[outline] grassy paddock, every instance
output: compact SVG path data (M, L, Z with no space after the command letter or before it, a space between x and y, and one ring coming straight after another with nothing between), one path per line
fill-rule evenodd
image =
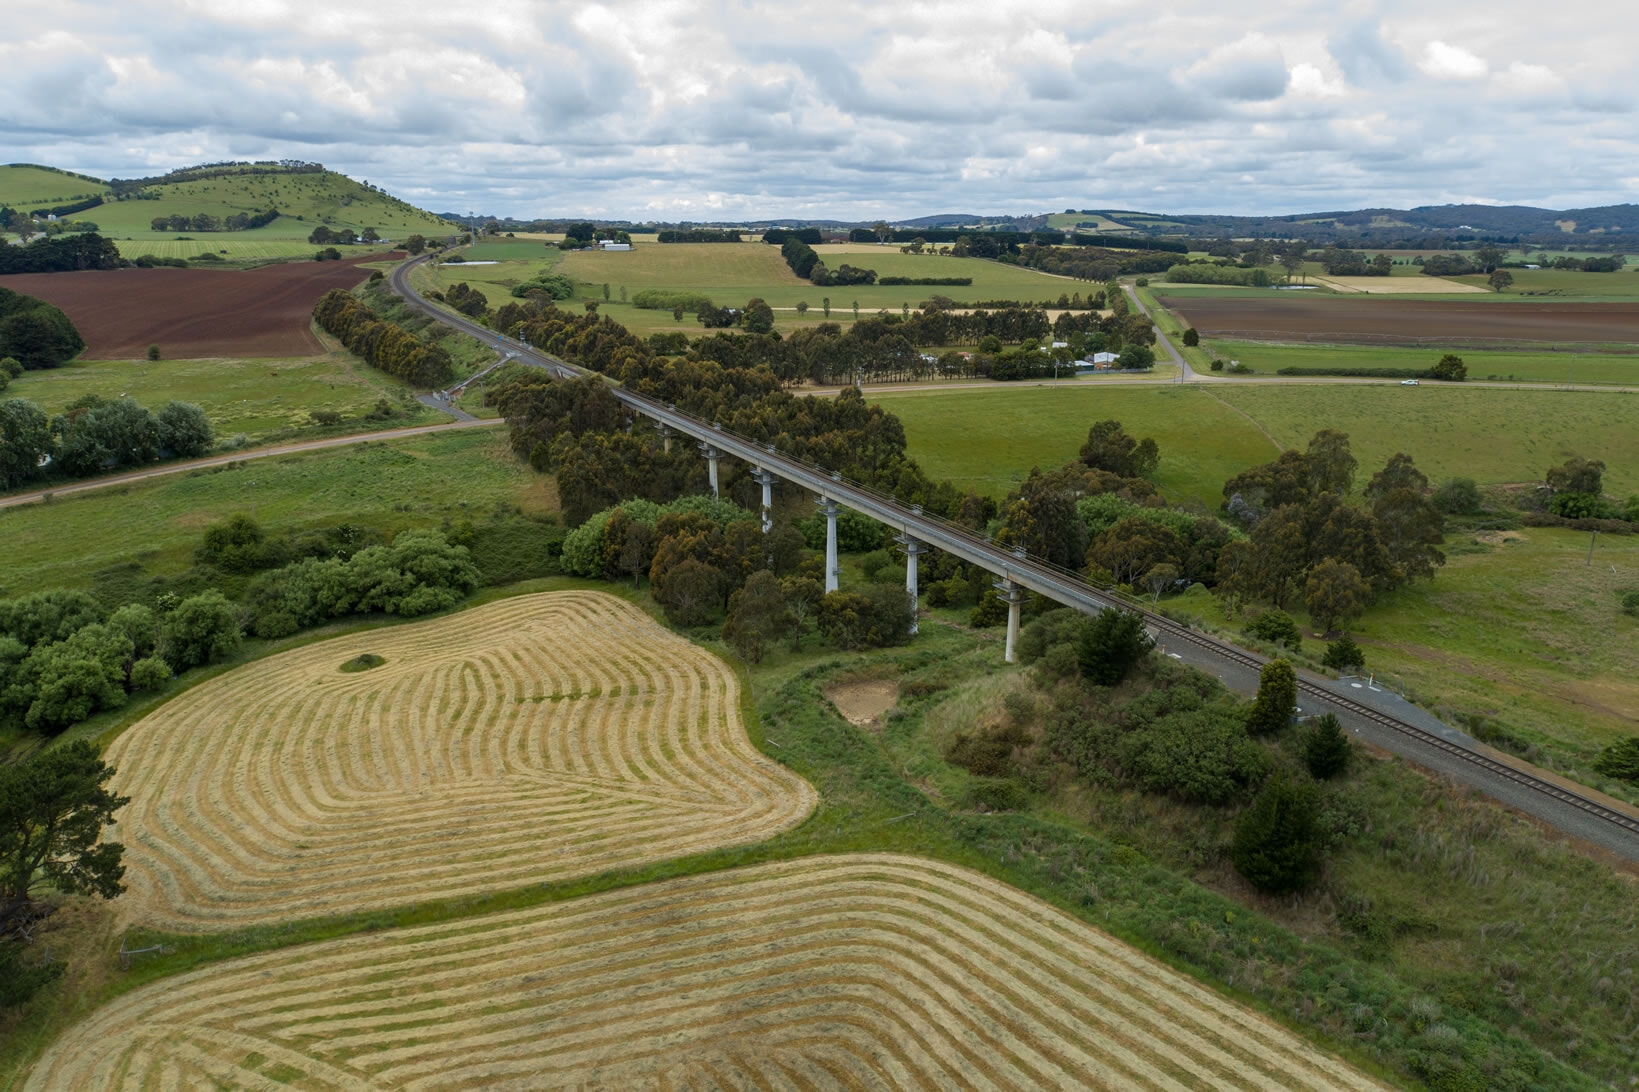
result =
M1459 351L1468 368L1469 378L1564 384L1639 385L1639 355L1558 352L1536 353L1476 350ZM1265 376L1285 367L1395 368L1430 368L1443 354L1438 349L1312 344L1281 344L1212 338L1202 342L1215 357L1237 359Z
M340 351L312 358L76 362L57 369L25 372L6 392L6 397L27 398L51 414L60 412L71 402L90 393L109 399L127 396L155 410L170 400L190 401L204 408L219 439L243 434L253 442L312 428L312 411L332 411L350 419L351 432L373 426L400 427L448 419L406 398L408 386ZM385 396L399 415L379 422L357 421Z
M1075 459L1092 423L1109 418L1120 419L1131 435L1156 438L1162 457L1156 480L1168 498L1194 498L1214 508L1221 502L1221 483L1245 467L1272 459L1278 452L1250 421L1201 390L1176 388L1036 387L1003 385L1004 389L915 392L868 392L868 397L899 417L905 427L909 451L931 475L994 497L1006 494L1035 466L1050 470Z
M1219 384L1212 385L1211 393L1255 419L1284 446L1303 446L1319 428L1337 428L1348 433L1359 465L1357 489L1396 452L1407 452L1434 484L1458 475L1487 484L1540 481L1548 469L1574 454L1606 461L1606 490L1622 497L1639 489L1639 395L1555 390L1499 390L1430 382L1411 389L1395 384Z
M502 503L538 512L557 508L550 482L512 458L502 432L483 429L423 436L257 460L102 489L0 511L0 549L9 560L0 579L0 595L12 596L47 587L94 588L101 582L178 574L188 569L204 527L238 512L251 514L268 529L324 527L346 522L387 532L485 513Z

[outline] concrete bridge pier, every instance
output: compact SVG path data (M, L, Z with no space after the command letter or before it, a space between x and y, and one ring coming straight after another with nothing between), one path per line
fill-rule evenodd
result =
M669 454L672 450L674 431L670 426L662 423L658 425L657 430L663 441L663 450Z
M816 503L827 519L827 530L825 572L825 591L828 593L837 591L840 568L838 560L837 529L837 517L840 507L836 501L823 496L816 499Z
M911 608L911 618L908 632L913 635L919 632L918 615L918 556L930 548L906 533L894 539L906 553L906 589Z
M719 462L724 453L708 442L700 442L699 449L708 461L708 473L711 492L714 497L720 497L719 482Z
M1004 658L1006 663L1016 663L1016 652L1020 623L1020 606L1024 597L1024 590L1010 579L1004 577L995 582L994 586L1008 606L1008 617Z
M762 519L762 530L766 535L773 527L772 512L772 486L778 479L767 470L760 467L755 469L751 475L752 480L759 484L762 489L761 513Z

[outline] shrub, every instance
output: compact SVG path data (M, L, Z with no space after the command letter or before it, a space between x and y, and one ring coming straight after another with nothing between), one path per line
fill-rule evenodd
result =
M1260 672L1259 691L1247 715L1247 728L1254 735L1266 735L1279 732L1289 724L1296 705L1297 684L1295 671L1290 663L1283 659L1276 659L1264 665Z
M1478 487L1472 479L1462 478L1452 478L1443 483L1434 493L1432 502L1439 511L1449 514L1465 514L1479 511L1482 503Z
M1029 795L1024 786L1012 778L1000 777L977 777L971 781L962 794L961 805L964 809L991 812L1023 810L1029 804Z
M1338 776L1346 770L1352 754L1351 743L1334 714L1327 713L1317 718L1310 726L1303 739L1303 754L1305 763L1311 775L1320 780L1325 780Z
M133 692L141 691L156 690L165 685L173 676L170 665L161 657L153 656L136 660L132 665L130 673L130 687Z
M1258 890L1268 893L1282 893L1302 890L1314 882L1320 860L1317 801L1313 787L1283 777L1270 781L1237 821L1229 854L1238 872Z
M147 348L146 355L146 359L150 361L159 361L161 357L159 346L156 344L152 344Z
M891 566L893 562L887 550L872 550L861 558L861 571L868 581L875 582L883 570Z
M1639 782L1639 735L1618 742L1604 749L1595 759L1593 763L1594 769L1603 775L1623 780Z
M1301 633L1294 619L1284 611L1277 609L1272 609L1262 613L1250 621L1245 629L1248 633L1260 639L1296 650L1301 649L1302 640Z
M1625 613L1635 616L1639 616L1639 588L1631 588L1620 593L1621 610Z
M1130 669L1154 647L1154 641L1148 634L1141 613L1107 607L1086 624L1079 637L1077 649L1078 662L1083 676L1096 685L1112 686L1123 680Z
M1249 739L1244 722L1229 709L1210 706L1170 713L1157 719L1145 729L1129 732L1117 745L1122 766L1142 788L1199 804L1224 805L1242 788L1263 775L1268 763L1261 749Z
M1338 672L1357 671L1364 667L1364 653L1350 635L1345 634L1339 639L1328 644L1322 663L1327 668Z
M1031 744L1032 738L1025 729L1009 719L998 723L977 726L970 732L958 732L945 751L945 759L983 778L997 778L1010 772L1014 750Z

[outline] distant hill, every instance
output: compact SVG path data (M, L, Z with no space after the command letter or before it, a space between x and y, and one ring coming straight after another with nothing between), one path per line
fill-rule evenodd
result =
M1555 210L1525 206L1462 204L1401 209L1377 208L1270 216L1238 216L1207 214L1163 214L1111 209L1090 209L1051 216L1056 227L1068 221L1098 222L1100 230L1156 235L1302 238L1311 241L1356 244L1423 240L1438 236L1451 240L1489 238L1526 244L1567 244L1623 247L1632 234L1634 247L1639 250L1639 205L1627 204L1565 210Z
M229 258L259 258L310 255L314 248L306 240L317 225L360 232L372 227L383 240L399 240L411 234L441 235L454 229L450 223L368 184L325 169L320 163L278 162L204 164L146 178L100 180L37 165L0 166L0 204L37 215L55 210L64 218L93 223L100 233L115 240L126 258L149 252L160 257L192 258L205 251ZM271 208L280 214L269 222L246 230L209 230L236 217L258 219ZM156 219L187 218L190 225L154 227Z

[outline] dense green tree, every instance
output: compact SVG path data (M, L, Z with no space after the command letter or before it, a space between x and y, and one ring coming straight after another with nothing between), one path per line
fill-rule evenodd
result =
M1351 453L1348 434L1332 429L1322 429L1312 437L1304 454L1303 465L1308 481L1308 491L1310 496L1326 493L1347 494L1352 486L1358 462Z
M665 610L668 619L678 626L691 627L707 624L715 617L722 603L723 574L714 566L689 556L665 570L663 576L652 579L653 593Z
M36 647L18 671L18 682L7 692L7 703L17 707L26 698L28 702L23 719L28 728L55 733L102 710L117 708L124 704L127 668L132 658L133 643L121 632L98 622L79 629L65 640Z
M780 579L768 570L759 570L750 575L743 587L731 594L723 636L749 663L759 663L766 651L781 635L790 632L791 621Z
M1270 735L1284 730L1290 722L1296 708L1297 680L1292 664L1283 659L1276 659L1265 664L1261 670L1258 693L1248 712L1247 723L1249 732L1254 735Z
M36 405L22 399L0 400L0 488L13 489L43 475L45 471L41 461L53 452L54 442L50 420Z
M8 600L0 600L0 634L9 635L28 647L65 640L81 628L104 620L105 614L102 604L89 593L76 590L53 589Z
M1159 462L1159 448L1151 437L1140 441L1127 434L1120 422L1112 419L1095 423L1089 430L1088 437L1080 451L1081 462L1090 468L1104 470L1124 478L1146 477L1154 472Z
M86 347L82 337L64 312L45 301L0 288L0 356L16 359L26 369L54 368L77 356Z
M283 559L276 547L269 543L261 526L248 514L236 513L227 519L208 525L203 532L201 545L195 551L195 561L232 573L248 573L280 563Z
M1499 293L1514 284L1513 274L1506 270L1496 270L1489 275L1487 283L1494 291Z
M132 644L131 657L137 660L148 656L157 648L160 626L159 616L148 606L138 603L130 603L121 607L110 616L107 623L110 628L130 640Z
M1085 624L1077 643L1077 659L1082 675L1095 685L1114 686L1123 680L1134 665L1152 650L1155 642L1146 629L1143 616L1136 612L1112 607L1102 610Z
M1466 379L1467 371L1466 365L1460 356L1452 354L1444 354L1429 371L1429 376L1435 379L1446 381L1461 381Z
M1319 870L1321 850L1318 804L1313 786L1280 776L1267 784L1237 821L1229 855L1237 870L1255 888L1265 893L1278 894L1303 890L1312 884Z
M1329 632L1336 624L1346 625L1363 613L1370 600L1370 588L1352 564L1332 558L1326 558L1310 569L1305 585L1305 605L1317 629L1323 633Z
M82 413L58 417L54 423L60 435L58 459L64 471L75 476L89 476L105 469L139 465L157 459L161 448L159 423L155 415L129 398L121 398L94 407Z
M103 828L113 823L113 814L130 800L109 791L105 785L114 773L87 740L78 740L40 752L24 762L0 766L0 923L26 905L37 888L48 885L61 892L113 898L123 891L122 845L99 841Z
M790 624L788 630L792 651L798 651L809 620L816 618L825 593L819 581L799 575L785 576L780 582Z
M1546 479L1549 490L1553 493L1574 493L1598 496L1603 492L1602 477L1607 465L1602 461L1586 459L1578 456L1572 456L1563 463L1547 471Z
M1250 621L1246 628L1249 633L1263 640L1295 650L1301 649L1302 636L1295 620L1284 610L1277 608L1264 611Z
M1342 774L1348 767L1352 752L1351 742L1334 714L1326 713L1317 718L1309 725L1303 740L1304 761L1311 775L1319 780L1327 780Z
M213 589L183 600L166 616L161 625L159 648L164 658L178 673L194 666L222 659L236 651L241 641L239 610L218 591Z
M413 256L421 254L426 249L426 240L421 234L412 234L405 239L404 244L404 248L409 255Z
M868 634L872 624L872 603L865 595L836 591L826 593L820 601L816 616L819 631L841 648L847 650L866 647Z
M755 334L767 334L773 331L774 315L772 308L760 297L748 301L741 313L740 323L747 332Z

